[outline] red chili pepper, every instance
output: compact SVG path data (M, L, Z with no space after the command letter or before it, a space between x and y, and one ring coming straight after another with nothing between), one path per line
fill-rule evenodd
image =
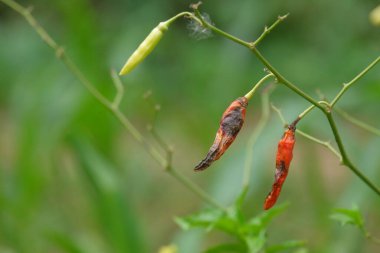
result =
M292 123L285 132L282 138L278 144L278 148L276 158L276 163L275 182L273 183L272 190L266 198L264 205L264 209L266 210L272 207L276 202L280 194L282 186L287 176L291 160L292 160L293 154L292 154L295 142L295 135L296 125L299 119L298 119Z
M205 169L209 167L212 163L220 158L235 139L241 128L244 122L246 109L248 102L247 98L243 97L239 97L239 98L233 101L223 114L220 122L220 126L217 132L214 142L209 151L205 159L204 159L195 167L195 171L200 171Z

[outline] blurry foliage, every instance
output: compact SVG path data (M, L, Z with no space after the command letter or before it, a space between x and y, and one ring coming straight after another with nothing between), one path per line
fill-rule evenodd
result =
M199 231L181 232L171 218L194 212L201 206L200 201L161 171L103 107L91 98L20 16L0 4L0 252L157 252L160 247L174 241L180 253L199 252L214 245L229 242L224 235L204 234ZM157 128L175 146L174 163L225 204L232 203L240 186L247 138L259 116L259 99L251 103L246 125L231 150L206 173L193 175L192 168L208 147L213 138L220 116L226 104L246 91L263 74L261 64L243 48L215 36L199 41L189 37L185 20L174 24L155 51L126 80L126 96L121 107L142 130L150 121L154 110L140 97L151 88L156 101L162 102L162 111L158 117ZM340 84L350 79L380 53L380 30L370 23L368 16L379 2L374 0L243 1L204 1L204 8L216 25L245 39L253 39L280 14L290 12L291 16L264 40L260 48L279 70L309 93L316 96L317 89L330 99L340 88ZM379 248L353 231L336 229L328 219L330 208L354 202L367 212L368 230L379 238L380 204L376 196L322 148L299 138L288 181L280 200L288 199L292 203L281 218L273 220L266 230L268 238L268 253L293 246L292 238L307 240L311 252L377 252ZM148 1L32 0L19 3L34 6L33 14L75 60L87 76L107 95L114 93L109 76L109 68L119 68L139 43L158 22L188 8L189 1ZM257 143L253 165L252 186L247 195L244 211L248 217L260 218L261 205L272 179L275 148L282 131L281 122L274 116ZM344 96L339 106L374 126L379 126L380 74L377 67ZM366 174L375 180L380 177L379 139L341 120L339 125L350 155ZM291 119L306 107L307 103L280 85L271 98L283 111L287 119ZM318 112L314 112L298 126L325 139L331 138L331 134ZM251 246L267 237L257 232ZM231 216L215 215L219 219L230 222Z
M273 218L274 218L286 209L287 205L283 204L275 207L254 217L247 219L243 213L242 205L247 191L243 191L233 206L229 208L227 212L217 209L206 209L198 213L195 213L183 218L176 218L176 222L182 229L187 230L194 228L201 228L206 231L217 230L221 231L231 236L236 241L231 243L220 244L206 250L207 253L228 252L242 252L257 253L261 252L266 248L264 252L280 252L286 250L304 246L304 242L300 241L289 241L276 245L266 247L267 237L266 234L266 229Z

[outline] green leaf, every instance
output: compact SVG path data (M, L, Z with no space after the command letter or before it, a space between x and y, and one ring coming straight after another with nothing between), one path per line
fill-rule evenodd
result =
M264 248L266 241L266 234L265 230L263 230L257 235L259 236L249 236L245 237L245 242L247 246L248 250L248 253L259 253Z
M175 222L184 230L188 230L192 228L205 228L208 230L212 229L216 224L220 220L222 219L224 215L222 210L217 209L205 209L205 210L192 214L186 217L181 217L183 218L177 217L175 218Z
M363 229L364 227L364 220L357 206L353 206L353 208L351 209L334 209L332 215L331 213L330 218L337 221L341 223L342 227L344 225L350 224L355 226L359 228L359 229Z
M257 216L252 218L245 226L244 229L249 233L254 234L252 235L258 234L263 230L267 229L266 228L273 219L274 218L286 210L286 209L289 205L289 203L283 203L285 204L278 205L268 210L263 212Z
M213 229L217 229L233 235L241 238L239 231L240 231L239 224L236 220L228 214L219 209L205 209L203 211L189 215L190 216L179 218L181 217L175 217L175 222L184 230L188 230L192 228L204 228L207 232Z
M242 211L242 207L249 188L245 187L237 198L234 205L232 209L231 216L232 217L238 221L242 223L246 222L245 221L245 218Z
M266 253L275 253L280 252L286 250L298 248L304 247L306 243L305 241L293 240L289 240L291 241L286 241L280 244L270 246L266 249Z
M222 244L215 246L204 251L204 253L214 253L231 252L246 253L245 247L243 245L239 244Z

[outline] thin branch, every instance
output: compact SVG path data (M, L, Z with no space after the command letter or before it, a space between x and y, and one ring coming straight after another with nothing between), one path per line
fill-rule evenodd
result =
M313 105L311 106L306 109L305 108L305 112L304 110L301 114L299 114L298 118L301 119L305 116L316 107Z
M245 161L244 171L243 178L243 188L246 189L248 188L250 179L251 176L250 176L252 168L253 157L252 153L254 149L255 143L256 143L258 138L267 124L268 122L270 112L269 107L269 91L267 90L262 93L261 99L262 109L262 114L260 119L256 127L252 133L248 141L247 146L247 153Z
M250 49L256 56L268 69L271 72L275 75L278 81L278 82L283 84L287 87L292 90L300 96L304 98L304 99L308 101L316 107L323 111L324 111L324 107L319 104L317 100L314 99L310 96L304 92L295 85L289 81L276 70L269 62L258 50L258 49L254 47L255 48L250 48Z
M256 47L273 29L280 23L286 19L289 15L289 13L286 14L282 16L278 16L277 20L269 27L270 28L266 27L264 28L264 32L260 35L258 39L257 39L253 42L251 44L252 47Z
M338 158L341 163L342 159L342 158L340 154L337 150L333 148L330 142L331 141L323 141L312 136L298 129L295 131L302 136L321 145L326 147L327 148Z
M197 185L196 185L186 177L177 170L172 169L174 168L170 168L167 170L168 174L169 174L175 178L193 192L197 195L201 197L204 201L225 212L227 212L227 209L218 203L211 197L207 194Z
M124 95L124 87L119 76L115 70L113 68L111 71L111 76L117 92L112 104L113 108L119 108L119 107Z
M342 164L346 165L351 171L355 174L366 184L374 191L380 196L380 188L379 188L372 183L369 179L356 168L351 161L348 156L346 152L341 138L337 128L336 125L335 121L331 113L332 112L326 112L325 114L328 120L332 130L334 136L342 157Z
M246 97L249 101L255 93L262 84L265 83L266 80L272 77L273 77L275 76L271 73L263 77L260 81L256 83L252 89L243 97Z
M282 83L290 89L323 111L326 110L322 106L318 104L318 102L311 97L289 81L278 72L266 59L257 49L256 47L252 46L252 43L247 42L236 37L228 33L223 31L204 20L198 9L194 9L195 13L197 17L202 21L203 26L210 29L216 33L228 39L246 47L252 51L256 56L268 69L271 72L275 75L278 80L278 82Z
M368 124L367 124L360 120L350 115L346 112L340 109L341 108L334 107L334 111L335 111L342 117L353 124L369 132L378 136L380 136L380 129L374 127Z
M338 151L332 147L331 143L328 141L324 141L317 138L298 129L296 129L296 133L297 133L306 138L323 146L329 149L332 153L338 157L339 161L342 161L342 158ZM288 125L287 121L285 119L280 109L276 107L272 104L272 108L278 115L280 119L284 125L284 127L287 127ZM310 108L309 106L308 110Z
M246 47L250 48L251 44L250 43L240 39L230 34L225 32L211 24L205 21L198 9L198 5L197 4L195 9L194 7L194 10L195 14L201 22L204 27L209 29L222 36L237 43ZM193 8L194 6L194 5L192 6Z
M371 236L373 235L367 232L366 236L367 238L368 239L374 243L380 245L380 239L376 238L377 237Z
M355 83L361 78L370 70L379 62L380 62L380 56L379 56L372 62L361 72L354 78L348 83L344 83L342 88L340 91L333 100L330 105L331 108L334 107L334 106L346 91Z
M220 35L250 49L262 63L262 64L266 66L270 72L274 74L279 82L283 84L287 87L322 111L328 120L330 127L332 131L342 157L342 163L350 169L366 184L380 196L380 190L355 167L349 159L347 155L343 144L334 120L331 114L331 110L327 107L322 106L319 102L304 92L295 85L289 81L276 70L269 62L259 51L256 47L254 47L249 43L233 36L215 27L204 20L196 8L195 12L197 16L202 22L203 26L208 28ZM362 76L380 60L378 58L366 69L346 87L344 87L334 100L332 106L354 82Z
M178 171L171 167L167 170L168 162L155 147L148 142L144 137L122 112L116 107L114 105L119 103L112 103L98 91L94 85L89 81L85 77L76 65L65 52L62 47L57 44L47 32L36 20L31 14L29 9L25 8L13 0L0 0L2 2L24 17L31 26L38 34L45 43L54 50L58 58L67 66L69 70L94 97L97 100L104 106L112 112L112 113L137 141L143 145L151 156L171 175L183 184L187 188L208 203L222 210L226 209L220 205L198 186L186 178Z

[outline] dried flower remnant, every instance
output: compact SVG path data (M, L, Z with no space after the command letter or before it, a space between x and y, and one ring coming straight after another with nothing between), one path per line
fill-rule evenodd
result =
M220 122L220 126L217 132L214 142L206 156L195 168L195 171L199 171L203 170L207 168L215 161L219 159L233 142L242 127L245 118L246 108L248 104L248 99L245 97L240 97L233 101L223 114Z
M292 159L293 155L293 150L295 143L295 135L296 125L300 119L298 117L288 128L285 132L282 138L278 144L278 148L276 158L276 163L275 182L273 183L272 190L266 198L264 205L264 210L270 209L276 202L279 196L284 182L288 174L290 163Z

